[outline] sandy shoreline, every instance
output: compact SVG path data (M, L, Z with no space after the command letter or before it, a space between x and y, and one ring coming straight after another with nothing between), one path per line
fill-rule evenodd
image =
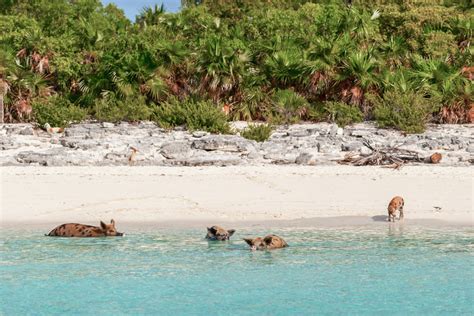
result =
M180 223L191 222L228 223L293 221L295 223L316 218L327 218L318 223L344 222L349 223L378 222L385 219L387 202L395 195L402 195L406 202L406 215L408 222L447 221L470 225L474 223L473 197L474 193L473 167L414 166L406 167L398 171L375 167L325 166L317 167L291 166L278 166L240 167L131 167L0 167L1 187L1 224L81 222L94 223L101 219L106 220L113 218L119 223Z

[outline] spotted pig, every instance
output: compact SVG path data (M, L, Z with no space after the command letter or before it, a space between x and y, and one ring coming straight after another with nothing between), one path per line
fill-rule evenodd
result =
M68 223L60 225L53 229L47 236L68 237L95 237L118 236L123 236L123 233L117 232L115 225L115 221L112 219L109 224L105 224L105 223L101 221L99 226L95 226L73 223Z

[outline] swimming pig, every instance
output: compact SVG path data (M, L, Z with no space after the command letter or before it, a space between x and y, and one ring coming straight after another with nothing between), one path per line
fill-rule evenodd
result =
M94 237L117 236L123 236L123 234L116 231L115 225L115 221L112 219L109 225L101 221L99 227L81 224L71 223L63 224L53 229L47 236L72 237Z
M205 237L206 239L213 240L217 240L221 241L228 240L235 233L235 229L226 230L223 228L219 226L213 226L209 228L207 228L207 233Z
M274 235L268 235L263 238L259 237L255 238L244 238L244 239L251 248L251 250L268 250L282 248L287 247L288 245L281 237Z
M403 198L399 196L395 196L390 202L387 209L388 209L388 219L389 223L391 221L395 222L396 214L397 211L399 211L399 220L402 220L404 217L403 209L404 205L404 200Z

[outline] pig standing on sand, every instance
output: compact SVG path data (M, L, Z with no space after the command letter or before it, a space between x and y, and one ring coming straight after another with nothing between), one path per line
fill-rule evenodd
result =
M399 211L399 220L402 220L404 217L403 209L404 205L404 200L401 196L397 196L393 198L392 199L388 206L388 219L389 223L391 221L395 222L396 214L397 211Z

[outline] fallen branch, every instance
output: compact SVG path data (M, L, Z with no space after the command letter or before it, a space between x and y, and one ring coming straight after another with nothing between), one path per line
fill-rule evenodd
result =
M398 169L408 162L421 162L425 161L417 152L398 148L398 146L386 148L375 148L369 141L364 139L362 144L371 150L371 154L351 153L347 154L342 160L338 160L338 163L343 164L348 164L356 166L379 165L391 168Z

